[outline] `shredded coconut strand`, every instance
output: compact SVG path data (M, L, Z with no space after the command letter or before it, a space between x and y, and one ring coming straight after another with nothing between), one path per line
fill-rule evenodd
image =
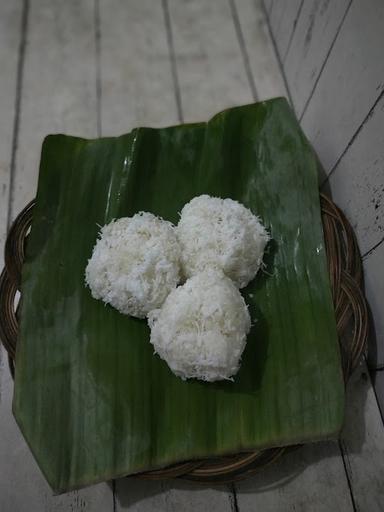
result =
M230 379L239 369L241 356L245 347L247 335L250 329L251 323L249 312L243 298L233 282L220 271L209 269L190 278L184 285L172 290L161 308L153 311L148 316L148 322L151 328L151 341L157 354L164 359L175 374L183 379L196 378L211 382L224 379Z
M216 268L222 270L239 288L243 288L254 278L262 263L263 253L266 245L270 238L268 233L257 216L240 203L231 199L223 199L202 195L194 198L183 207L176 231L181 247L183 273L187 278L208 268Z
M97 241L85 272L85 278L94 298L100 299L114 307L122 313L143 318L152 310L161 306L171 290L177 286L180 278L180 250L173 225L147 212L141 212L129 218L120 218L101 228L100 237Z

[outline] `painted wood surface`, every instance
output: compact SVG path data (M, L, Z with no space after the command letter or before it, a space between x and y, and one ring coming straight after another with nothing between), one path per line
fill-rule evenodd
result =
M128 10L123 0L88 0L57 3L46 0L0 2L0 65L8 72L0 74L0 108L3 122L0 128L0 192L4 190L0 205L0 227L4 234L8 208L10 167L12 148L22 9L29 5L20 101L19 122L12 193L11 216L15 216L35 192L41 139L48 133L63 132L87 136L123 133L138 124L158 126L176 123L181 117L188 121L201 120L228 106L253 101L252 81L260 99L286 94L259 2L240 0L225 2L201 0L164 0L153 5L150 0L132 1ZM248 482L217 488L198 488L182 482L149 482L136 479L122 479L58 497L53 497L18 430L11 413L12 382L4 355L0 364L0 511L118 511L231 510L235 511L266 510L354 510L347 479L352 483L352 497L358 510L380 511L384 506L377 477L383 480L381 463L383 440L382 426L373 391L368 380L354 387L349 399L348 419L342 445L347 473L337 443L323 443L305 447L301 453L292 453ZM372 270L372 275L366 270L367 283L376 281L382 258L382 249L367 255L364 266ZM284 5L285 14L280 13L280 22L288 20L292 31L293 10L301 6ZM277 17L279 0L270 0L265 7ZM286 49L295 42L280 23L280 33L284 34ZM372 302L379 310L381 293ZM334 173L335 178L344 172L340 166Z
M366 292L372 316L374 319L374 327L372 330L370 338L369 357L368 359L370 368L384 368L384 317L383 313L384 295L384 273L383 269L384 255L384 243L382 243L366 256L363 261ZM381 408L384 412L384 380L381 378L377 378L377 393L381 404Z
M304 108L311 95L332 44L337 36L338 31L351 0L339 0L335 3L328 0L306 0L303 4L297 23L289 50L284 60L284 68L292 95L293 103L297 114L300 118Z
M110 0L99 2L100 58L101 82L101 131L103 135L120 135L139 125L144 126L163 126L178 123L177 109L173 84L171 63L163 8L160 1L145 0L130 2L128 9L126 0Z
M293 34L303 6L304 2L303 0L275 0L272 5L269 15L271 26L276 43L277 48L281 61L283 62L292 40Z
M335 202L342 208L354 227L362 254L366 254L384 238L384 100L384 95L359 132L358 136L352 141L349 148L329 178L329 183Z
M17 47L21 37L26 37L25 60L22 64L20 90L19 130L16 144L13 186L10 196L11 216L15 216L35 194L41 145L42 139L47 133L61 131L92 136L96 134L94 60L94 42L92 17L93 1L59 3L42 0L35 0L31 3L24 1L24 11L26 15L25 33L20 32L20 14L16 12L16 20L5 24L1 31L1 37L5 42L7 30L17 33L9 37L9 46L1 49L1 53L8 51L10 60L8 65L11 76L11 63L20 56L12 38L16 38ZM0 441L0 510L6 512L62 511L113 511L113 495L107 483L57 497L53 496L18 429L11 412L13 385L4 351L1 366ZM15 88L0 88L1 104L15 105ZM9 170L12 142L8 136L8 148L1 148L2 156ZM3 21L2 10L11 6L10 2L0 2L0 8ZM6 223L2 208L1 225L3 230ZM12 83L12 76L7 78Z
M264 2L263 2L265 6L266 11L269 15L271 10L271 9L273 5L273 0L264 0Z
M22 21L22 0L17 0L13 2L3 2L0 6L0 109L1 116L0 129L0 266L3 267L3 247L5 240L7 227L8 207L8 200L10 187L11 165L12 157L14 153L13 146L13 140L14 126L16 121L15 116L15 105L17 94L17 86L18 57L20 42L20 29Z
M253 102L252 91L245 70L243 58L231 12L229 3L218 0L195 0L191 2L187 0L170 0L164 4L169 8L170 27L172 31L173 41L183 117L185 122L192 122L205 120L219 111L231 106Z
M305 446L291 453L287 454L273 465L248 480L237 484L237 499L238 507L241 512L252 512L259 509L265 512L290 512L296 511L327 512L331 510L344 511L353 511L352 503L345 471L338 444L333 442L324 442Z
M236 0L235 3L237 10L241 28L244 38L245 48L255 86L256 95L259 100L263 100L274 97L283 96L288 98L287 92L277 59L276 58L272 42L269 36L267 23L262 9L261 0Z
M384 98L383 96L367 119L329 179L329 184L335 201L344 211L354 227L358 240L361 252L367 255L364 260L365 282L365 287L375 324L375 335L372 331L369 350L369 361L370 367L375 368L384 364L384 326L382 308L384 297L383 247L379 246L384 238Z
M169 18L175 16L166 3L159 3L154 9L152 0L137 2L130 11L124 9L124 0L114 0L110 5L100 4L101 78L101 130L103 135L123 133L138 125L164 126L178 123L179 114L184 117L184 113L177 101L175 86L172 75L172 57L174 49ZM115 481L115 511L137 511L204 510L230 511L233 494L230 489L214 490L206 488L193 488L180 482L158 482L146 481L135 478L124 478ZM132 48L132 52L122 52L115 56L116 48ZM203 73L203 67L197 62L196 73ZM148 33L156 32L156 41L148 37ZM204 99L207 103L209 96Z
M198 512L233 512L235 499L233 492L228 487L224 486L214 488L199 486L195 484L182 481L160 482L142 480L135 478L120 479L116 483L116 512L121 512L125 511L134 512Z
M377 404L366 365L362 363L348 384L345 426L341 435L340 445L342 449L347 477L338 465L344 463L339 454L339 446L330 442L310 445L288 455L283 459L253 479L237 485L237 501L241 511L251 511L260 506L263 511L281 512L300 510L322 511L337 510L380 511L384 505L384 489L382 485L384 474L383 452L384 448L384 432ZM351 489L351 495L348 489L348 481Z
M374 386L376 394L377 399L379 403L379 406L381 414L381 417L384 421L384 406L383 408L384 400L384 369L382 366L381 368L377 370L371 371L371 376Z
M80 2L51 2L47 0L35 0L30 4L27 31L27 39L21 96L20 125L16 158L12 212L12 218L34 197L36 190L41 143L46 134L61 132L88 137L96 136L97 116L95 78L95 42L93 18L93 0L87 0Z
M0 4L0 70L0 111L1 115L0 132L0 266L3 267L3 252L7 227L9 199L13 137L15 121L15 104L17 93L17 82L18 58L20 42L20 31L23 10L22 0ZM9 374L7 356L4 349L0 344L0 475L0 509L7 505L8 511L11 501L11 489L13 482L8 479L8 464L13 464L11 452L17 448L17 443L10 448L7 436L15 426L11 424L11 416L9 402L11 395L11 388L9 384Z
M351 487L355 508L358 511L378 512L384 510L384 432L382 420L365 362L356 371L348 384L347 393L347 400L348 406L346 412L345 427L341 435L341 444L344 454L345 464Z
M302 112L302 127L315 147L329 179L323 183L323 188L331 192L336 202L342 207L354 226L364 258L367 296L371 303L372 317L376 334L371 336L368 360L371 368L381 367L384 363L384 338L381 305L384 301L383 276L381 266L384 217L383 200L384 192L383 149L384 63L381 52L384 42L384 4L378 0L342 0L338 3L325 0L310 0L304 3L284 66L287 79L296 109L300 116ZM382 379L376 379L376 392L384 410L384 386ZM274 36L278 47L279 33L275 32ZM276 3L285 4L280 0L273 3L272 12L276 7Z
M330 172L344 152L353 136L364 121L368 113L384 88L384 60L381 55L384 41L384 3L379 0L354 0L345 19L309 104L302 118L302 127L317 151L326 171Z

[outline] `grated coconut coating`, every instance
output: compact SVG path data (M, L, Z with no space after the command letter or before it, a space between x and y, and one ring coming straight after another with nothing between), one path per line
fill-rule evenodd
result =
M151 341L157 354L164 360L175 374L183 379L196 378L210 382L230 378L237 373L251 323L249 312L242 296L232 281L219 271L209 269L188 279L185 284L171 291L161 308L153 311L148 316L148 321L151 328Z
M265 247L270 238L268 233L257 216L240 203L231 199L223 199L202 195L194 198L183 207L176 231L181 248L182 269L185 277L190 277L208 268L215 268L223 271L227 277L231 278L238 288L243 288L254 278L261 265Z
M101 228L100 237L97 241L85 272L85 278L94 298L102 300L115 308L122 313L143 318L152 310L161 306L171 290L176 287L180 279L180 250L173 225L169 222L163 220L150 213L141 212L131 217L122 218L113 221Z

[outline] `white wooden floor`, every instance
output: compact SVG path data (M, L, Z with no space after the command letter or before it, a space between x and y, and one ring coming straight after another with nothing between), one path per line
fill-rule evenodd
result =
M163 126L180 122L204 120L221 109L286 93L260 0L0 0L0 243L2 249L7 228L19 211L36 193L39 155L42 139L47 133L62 132L89 137L124 133L138 125ZM384 429L367 371L363 364L349 384L346 420L340 442L328 442L310 445L287 456L251 479L236 485L216 488L201 488L181 482L152 483L128 478L55 497L51 493L19 432L11 413L12 383L4 351L0 364L0 512L69 511L73 512L156 511L264 512L309 511L353 511L372 512L384 510Z

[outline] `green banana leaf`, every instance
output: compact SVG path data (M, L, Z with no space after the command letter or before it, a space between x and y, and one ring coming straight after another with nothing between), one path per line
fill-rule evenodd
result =
M36 208L23 271L21 325L17 356L13 410L18 423L40 467L52 488L58 493L96 482L164 466L178 461L305 442L336 436L342 426L344 394L335 320L328 277L319 206L316 158L285 99L272 100L219 112L210 122L158 129L140 128L120 137L89 140L61 135L48 136L43 143ZM243 357L241 369L233 382L206 383L194 380L182 382L153 351L146 322L128 317L92 298L84 283L84 271L101 225L144 209L176 223L182 206L194 196L204 193L239 200L259 215L273 236L265 259L267 266L243 292L254 322Z

